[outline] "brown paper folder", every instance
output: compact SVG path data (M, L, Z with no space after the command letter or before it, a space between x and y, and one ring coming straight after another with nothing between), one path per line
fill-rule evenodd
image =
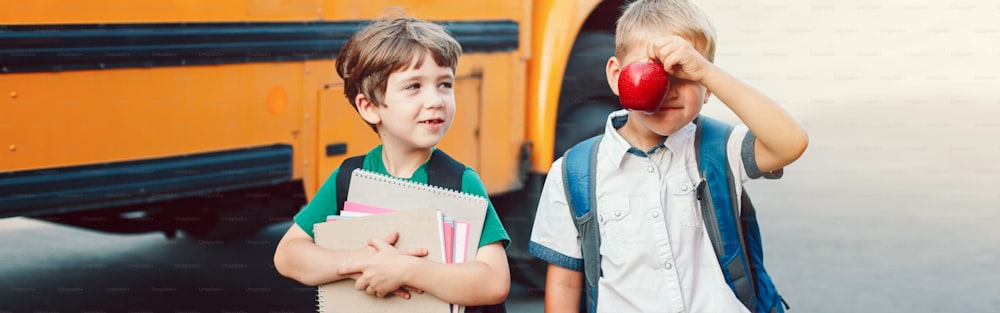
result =
M315 242L321 247L335 249L356 249L366 245L368 239L383 237L393 231L399 232L399 238L395 244L396 248L424 248L428 250L426 258L438 262L442 262L442 251L441 232L442 222L440 213L437 209L425 208L351 218L328 222L314 224ZM318 288L318 304L320 312L382 313L387 312L426 312L443 313L449 311L449 304L427 293L421 294L412 293L410 300L394 296L379 298L355 289L355 279L344 279L323 285Z

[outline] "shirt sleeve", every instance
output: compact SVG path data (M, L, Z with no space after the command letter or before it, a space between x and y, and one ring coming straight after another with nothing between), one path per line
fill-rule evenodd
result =
M549 263L565 268L580 271L582 270L582 253L578 238L578 233L565 194L562 175L563 159L559 157L552 165L547 175L540 197L531 233L529 245L529 253Z
M739 153L727 153L728 161L734 168L733 173L741 174L739 178L741 182L745 182L751 179L763 178L770 179L777 179L782 177L783 173L783 169L779 169L769 172L762 172L756 163L755 148L756 136L743 124L734 127L727 143L727 151L739 151Z
M510 238L502 224L491 201L490 201L484 185L477 173L471 167L466 167L462 180L462 191L471 194L481 196L487 199L488 205L479 244L479 248L500 240L505 248L509 247L510 242Z
M311 237L314 237L313 228L314 224L326 221L327 216L339 213L339 206L336 202L337 197L336 178L340 168L338 167L325 181L317 192L301 211L296 214L293 219L296 224Z

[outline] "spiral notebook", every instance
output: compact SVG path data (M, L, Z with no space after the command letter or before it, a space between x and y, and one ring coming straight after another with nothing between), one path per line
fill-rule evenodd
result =
M409 181L356 168L352 173L351 183L346 200L371 206L399 210L422 208L435 208L441 211L443 215L468 224L468 236L465 248L465 260L474 260L480 240L489 201L483 197L449 189Z
M455 247L465 252L465 260L474 260L477 251L489 202L486 198L449 189L404 180L360 169L352 171L352 176L347 201L393 210L398 212L380 214L359 218L354 218L317 224L314 229L316 243L324 247L330 238L340 236L333 229L344 229L333 224L384 216L406 216L419 213L414 211L436 210L468 227L464 248ZM408 300L392 297L377 299L355 290L353 280L343 280L318 287L320 312L333 312L335 306L337 311L350 312L464 312L464 307L456 306L450 307L448 303L427 294L417 295ZM400 241L409 236L403 233L402 227L408 227L413 225L392 225L399 222L381 222L378 227L396 227L400 234ZM418 231L419 236L433 235L438 239L437 244L428 244L440 248L440 238L438 231ZM444 252L428 249L430 256L440 257ZM349 233L366 233L364 241L371 237L368 230L357 230ZM433 226L436 230L442 225L440 220L436 220ZM343 300L338 297L343 295L353 296ZM344 292L348 286L352 292ZM407 221L398 224L412 224ZM377 226L372 225L367 229L372 229ZM390 300L385 302L372 300ZM418 300L418 296L425 296Z

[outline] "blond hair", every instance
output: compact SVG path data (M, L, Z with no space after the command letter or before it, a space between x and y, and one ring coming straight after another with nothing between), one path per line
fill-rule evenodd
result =
M383 105L389 75L394 72L406 69L416 59L415 67L420 67L426 53L430 53L437 65L455 70L462 51L458 42L440 25L427 21L395 14L386 16L369 24L352 36L339 51L336 61L337 74L344 80L344 92L351 105L357 110L356 96L362 93L376 105Z
M692 43L703 55L710 62L714 61L715 49L715 31L706 14L693 4L685 0L638 0L627 4L622 15L617 21L616 36L616 57L621 58L632 48L641 41L650 39L649 36L665 33L672 33L684 38Z

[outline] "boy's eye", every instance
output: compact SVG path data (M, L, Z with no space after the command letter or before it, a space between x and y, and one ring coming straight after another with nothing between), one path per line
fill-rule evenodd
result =
M453 83L451 82L442 82L440 85L440 87L450 89L453 87Z
M420 88L420 84L418 83L415 83L408 85L404 88L407 89L418 89Z

